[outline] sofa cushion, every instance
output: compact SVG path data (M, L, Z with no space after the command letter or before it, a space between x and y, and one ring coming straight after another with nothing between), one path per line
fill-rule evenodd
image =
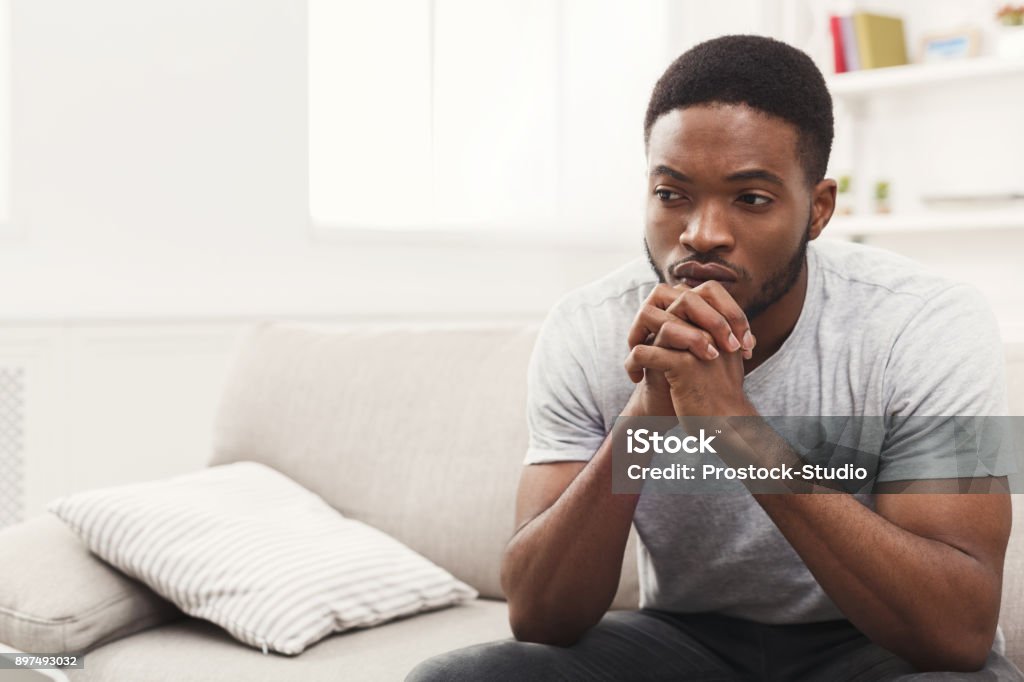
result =
M502 551L513 530L515 494L527 446L526 409L526 371L536 331L522 326L348 328L277 324L260 327L243 345L224 395L215 433L213 464L252 459L272 466L319 495L344 514L381 529L477 589L485 597L502 598L499 572ZM615 606L637 608L636 548L630 541Z
M472 644L510 637L506 603L490 600L475 600L453 608L391 623L385 627L350 632L326 638L297 657L291 658L272 654L265 656L256 650L240 646L220 631L205 622L189 619L139 634L127 640L110 644L86 655L84 668L64 670L72 682L119 682L127 680L145 680L149 682L223 682L230 679L251 682L278 682L292 680L308 682L335 682L339 680L402 680L413 667L430 656Z
M55 502L50 507L85 539L90 548L105 560L141 580L189 614L216 623L247 645L295 655L331 632L377 625L393 619L471 599L477 595L471 588L385 534L358 521L344 518L322 500L278 472L258 463L241 462L163 480L79 493Z
M81 652L108 641L181 617L179 611L144 585L114 569L91 553L83 542L56 517L46 514L3 530L0 536L0 641L23 651L54 653Z

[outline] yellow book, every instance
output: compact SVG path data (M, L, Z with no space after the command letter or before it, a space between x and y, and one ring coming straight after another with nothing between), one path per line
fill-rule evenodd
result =
M908 64L903 22L901 18L860 12L853 15L861 68L875 68Z

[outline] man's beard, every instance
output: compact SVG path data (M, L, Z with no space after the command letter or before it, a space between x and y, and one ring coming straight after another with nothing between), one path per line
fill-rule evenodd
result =
M757 295L743 308L748 321L752 321L789 292L796 284L802 270L809 241L809 232L812 220L810 216L798 247L788 262L768 278ZM704 255L698 254L687 258L680 262L695 262L703 264L715 263L727 267L736 272L742 278L749 278L749 273L744 269L734 265L714 255ZM646 255L649 263L661 283L667 282L664 272L658 267L654 260L645 236L643 241Z

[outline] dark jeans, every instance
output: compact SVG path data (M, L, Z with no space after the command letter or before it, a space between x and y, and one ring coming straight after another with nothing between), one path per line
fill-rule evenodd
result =
M918 673L910 664L871 642L847 620L795 625L768 625L712 614L674 614L646 609L609 613L574 646L562 647L505 640L472 646L430 658L414 668L406 682L441 681L497 681L700 680L753 680L829 682L892 680L1024 680L1024 676L1007 658L992 652L983 670L975 673Z

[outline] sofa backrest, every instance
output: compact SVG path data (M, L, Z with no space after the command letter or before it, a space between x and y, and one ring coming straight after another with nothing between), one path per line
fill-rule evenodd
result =
M526 369L537 330L520 326L477 328L330 328L278 324L259 327L243 344L223 398L215 432L212 465L248 459L270 465L324 498L340 512L386 532L476 588L485 597L502 598L499 577L501 551L513 531L515 493L527 444L525 413ZM635 607L638 600L634 548L628 549L617 605Z

